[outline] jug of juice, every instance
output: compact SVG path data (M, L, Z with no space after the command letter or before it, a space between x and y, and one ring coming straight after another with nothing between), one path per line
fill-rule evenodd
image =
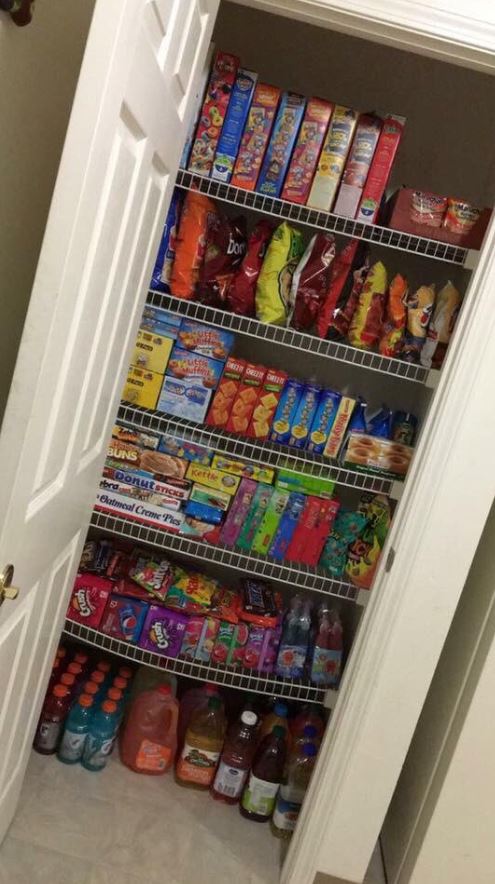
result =
M289 728L288 721L288 707L283 701L276 701L272 709L264 718L261 725L259 736L259 740L261 743L261 740L272 732L274 727L278 725L282 727L287 734Z
M154 689L140 693L132 703L120 741L120 755L123 763L136 772L151 775L163 775L173 764L177 746L177 726L179 710L177 701L173 696L169 685L163 684Z
M118 677L122 677L126 679L129 687L132 682L131 695L131 699L133 702L140 693L154 689L163 684L170 684L173 696L177 696L177 679L173 674L164 672L145 666L140 666L133 677L129 678L126 673L131 670L127 667L120 667L118 671Z
M205 683L207 684L192 688L185 692L180 703L178 731L178 747L182 748L189 723L196 712L207 707L210 698L214 696L219 696L219 691L215 684Z
M91 771L100 771L105 767L112 750L118 725L116 704L112 701L106 699L99 710L92 716L89 731L86 738L81 762L85 769Z
M272 832L278 837L289 838L294 830L309 782L316 762L317 748L314 744L305 743L301 752L293 754L289 760L287 775L279 790L271 823Z
M209 788L213 781L217 765L223 746L226 727L226 721L222 702L219 696L211 696L206 707L197 711L193 716L186 731L185 741L176 766L176 780L181 785L205 790Z
M243 816L258 822L267 822L274 809L277 793L282 781L287 751L287 745L286 732L282 726L276 725L271 733L263 739L256 752L250 774L242 795L240 806L240 811Z
M82 757L87 736L90 726L93 709L93 698L91 695L82 693L79 697L78 701L73 706L67 718L62 739L57 756L60 761L67 764L76 764Z
M219 764L211 790L212 797L217 800L222 800L229 804L236 804L240 798L252 761L257 744L257 715L251 711L244 711L239 720L229 730L220 759Z
M315 704L305 704L296 716L291 720L289 728L290 732L289 742L291 748L295 740L303 736L305 727L310 725L315 727L317 732L316 744L322 739L325 727L324 722L319 711L319 707Z
M36 733L34 738L33 747L38 753L47 755L54 754L57 750L65 720L69 711L70 695L68 688L64 685L56 684L51 693L47 695L42 709Z

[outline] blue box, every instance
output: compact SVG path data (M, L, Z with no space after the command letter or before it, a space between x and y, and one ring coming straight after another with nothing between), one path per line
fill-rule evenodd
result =
M235 339L234 333L214 326L197 322L193 320L183 319L177 337L177 345L186 350L217 360L226 361L233 346Z
M294 379L289 379L286 383L280 397L273 421L269 437L270 441L282 444L288 444L290 436L292 422L297 410L304 387L302 383Z
M206 415L212 394L216 388L223 371L224 366L222 362L183 349L175 345L170 356L165 377L158 401L157 410L196 422L202 423Z
M212 525L219 525L222 521L225 514L224 511L216 507L190 500L188 500L184 507L184 511L185 515L190 517Z
M294 532L307 500L306 496L302 493L292 492L280 521L271 547L269 551L269 555L278 560L283 560L285 556Z
M289 445L298 448L305 448L309 434L318 406L321 393L321 387L311 384L307 384L304 388L297 407L292 423L290 432Z
M158 450L176 457L200 464L206 466L210 465L213 455L213 451L206 447L193 442L185 438L180 438L167 434L163 434L160 438L158 446Z
M166 310L159 308L146 305L143 311L140 327L146 330L175 339L177 339L180 326L181 326L182 318Z
M176 238L178 230L183 198L181 192L177 189L175 189L172 196L166 219L150 284L150 288L165 293L170 293L170 280L172 267L175 256L175 248Z
M339 393L329 390L322 390L318 405L307 440L306 449L316 454L322 454L324 450L330 431L334 423L338 408L342 397Z
M283 92L270 140L257 183L256 190L261 193L275 197L280 195L292 153L304 114L306 102L304 97L295 93Z
M255 72L240 68L237 73L236 80L231 95L217 147L211 174L211 178L227 183L231 179L241 140L258 76Z

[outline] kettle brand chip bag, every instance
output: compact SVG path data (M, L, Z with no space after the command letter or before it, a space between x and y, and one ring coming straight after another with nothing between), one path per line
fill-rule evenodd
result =
M406 325L407 313L406 305L408 290L407 280L397 273L390 283L387 300L385 319L379 345L379 350L382 355L390 357L397 357L401 356Z
M335 257L335 241L333 236L320 232L312 237L294 273L291 286L290 305L293 311L290 325L299 330L307 330L312 328L323 305L331 279L332 263Z
M255 317L255 300L256 286L268 244L272 235L274 228L270 221L263 219L257 222L249 237L246 251L241 264L236 272L227 292L227 300L229 308L236 314Z
M171 291L177 297L191 300L194 296L196 286L199 277L199 273L203 259L208 219L210 215L216 215L217 211L213 202L207 197L202 194L194 192L188 192L185 199L180 222L175 252L175 258L171 275Z
M302 235L299 231L291 227L287 222L283 222L275 231L270 241L257 283L256 292L256 316L262 322L280 325L285 325L288 316L290 292L293 274L302 255L303 251Z
M214 306L221 306L225 304L227 292L236 270L239 266L244 256L246 249L246 222L244 217L232 219L220 214L215 214L208 217L205 249L203 263L199 276L199 281L197 289L197 298L204 303Z

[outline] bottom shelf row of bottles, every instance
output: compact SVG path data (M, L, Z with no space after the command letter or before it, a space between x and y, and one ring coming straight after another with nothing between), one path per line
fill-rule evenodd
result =
M238 807L244 818L259 822L270 822L273 833L280 837L291 837L315 764L325 726L321 708L312 704L291 706L274 697L268 699L235 691L220 691L216 685L207 683L190 687L170 674L145 667L133 668L121 665L119 660L90 654L86 648L71 644L58 648L34 740L34 750L45 755L55 754L65 764L81 764L88 771L95 772L104 770L117 744L122 764L139 774L160 776L172 771L178 785L209 791L212 798Z

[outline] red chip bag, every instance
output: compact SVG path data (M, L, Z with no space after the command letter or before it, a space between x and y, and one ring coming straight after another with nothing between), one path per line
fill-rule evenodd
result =
M267 220L263 219L258 222L250 234L245 255L239 268L233 278L227 292L227 303L231 310L236 314L248 316L255 316L255 299L256 285L263 261L267 246L273 233L273 225Z
M398 273L390 283L387 299L385 318L379 345L379 350L382 355L390 357L400 357L406 328L408 285L406 279Z
M225 306L227 292L235 272L243 259L246 249L246 224L244 218L230 219L223 215L218 214L209 217L207 227L206 244L197 292L197 299L206 304L221 307Z
M348 335L349 343L353 346L365 349L371 349L378 341L381 335L388 282L386 269L381 261L377 261L371 267L360 293L357 306L352 319Z
M352 266L355 259L359 244L359 240L350 240L342 250L337 255L332 264L330 279L330 283L317 317L316 328L317 333L321 338L326 338L332 317L335 309L350 278Z
M335 255L335 241L332 235L319 232L312 237L293 275L290 300L293 311L290 325L299 330L307 330L312 328L323 305L331 280L332 265Z
M215 205L208 197L196 192L187 192L182 213L177 237L175 257L171 274L171 292L177 297L187 299L193 299L203 259L207 226L209 217L217 213Z
M363 262L353 273L351 277L352 283L351 287L345 286L337 303L334 309L333 314L328 330L328 337L333 340L341 340L347 337L351 322L358 304L360 295L368 273L370 268L370 262L367 253Z

